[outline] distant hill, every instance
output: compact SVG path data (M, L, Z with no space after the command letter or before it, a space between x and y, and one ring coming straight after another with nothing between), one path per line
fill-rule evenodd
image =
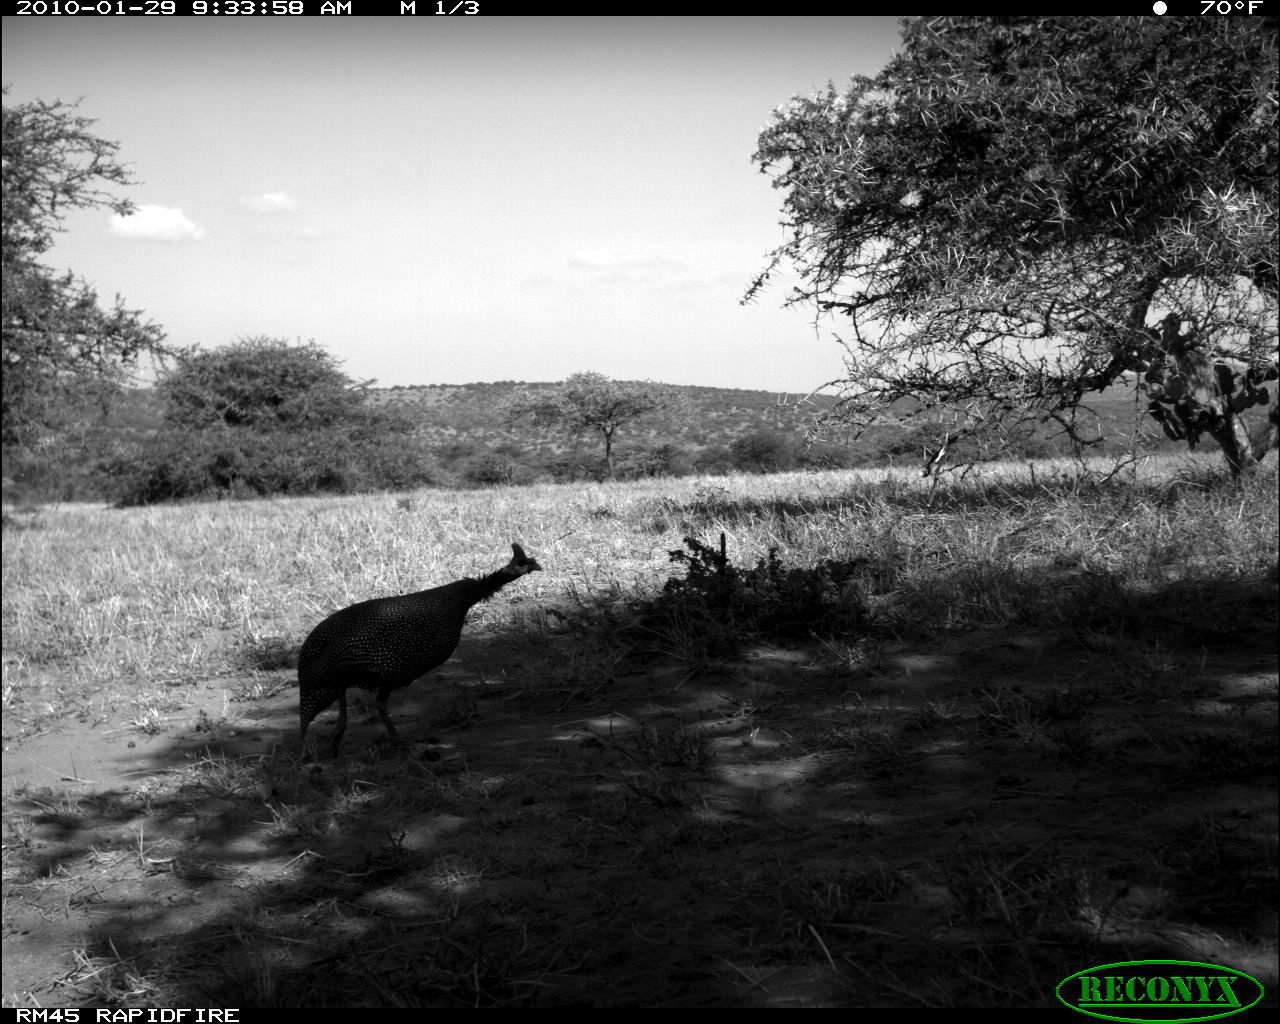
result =
M917 462L936 432L923 427L906 404L855 439L852 430L836 422L822 422L837 401L831 394L801 394L696 386L673 386L677 404L620 429L615 440L615 464L623 476L822 466L869 466ZM399 411L413 423L412 439L432 467L431 479L443 487L600 475L602 447L598 436L570 437L554 430L506 422L504 408L517 391L551 389L554 383L497 382L456 385L397 386L370 390L371 403ZM149 439L163 429L162 406L155 390L131 388L105 418L85 432L80 453L60 451L56 465L5 466L5 476L16 478L23 492L37 494L56 488L58 497L97 498L112 488L100 469L102 453L145 452ZM1132 388L1117 387L1089 402L1099 429L1110 439L1103 452L1123 447L1138 417ZM1007 455L1032 457L1069 453L1070 445L1052 424L1011 440ZM1149 418L1141 426L1149 447L1184 450L1158 434ZM806 438L812 434L818 441L806 449Z
M659 411L618 432L620 450L660 444L673 444L693 456L707 448L728 447L751 432L773 432L800 441L836 404L831 394L810 394L680 385L671 387L682 401L678 409ZM371 389L370 401L376 405L396 408L411 417L421 442L434 448L463 444L481 449L517 445L532 462L540 456L562 455L579 448L569 437L525 425L507 426L500 413L516 391L551 389L554 383L501 381L485 383L397 386ZM101 427L109 436L124 441L139 441L163 427L159 397L151 389L130 389ZM1103 433L1114 439L1132 432L1136 412L1132 387L1116 387L1088 402ZM872 450L915 426L904 411L884 418L855 445ZM851 442L849 432L835 423L821 429L821 437L835 445ZM586 437L580 447L594 451L596 439ZM1154 435L1153 425L1147 420L1143 431ZM1180 446L1164 440L1162 446L1175 450Z
M676 408L657 412L619 432L619 451L671 444L695 461L701 453L727 448L752 433L776 434L800 444L814 428L829 453L845 447L848 465L884 463L886 454L918 434L919 425L905 404L898 415L889 414L855 441L851 430L835 422L823 422L837 401L833 394L805 394L696 386L672 386L680 401ZM492 383L398 387L374 390L370 396L375 403L393 405L412 416L425 443L436 446L466 443L491 449L518 448L523 458L534 464L581 450L596 451L599 438L584 438L578 443L555 432L505 424L498 414L516 391L550 389L555 384L503 381ZM1116 442L1132 433L1137 416L1133 388L1118 386L1088 402L1093 415L1083 420ZM1037 432L1036 450L1046 454L1071 450L1068 441L1054 438L1059 429L1047 427ZM1176 450L1180 447L1161 436L1148 418L1141 428L1155 446Z
M774 431L801 439L811 424L835 402L832 397L695 386L672 386L680 401L677 408L656 412L619 431L619 444L622 449L658 444L672 444L694 453L703 448L728 445L752 431ZM517 391L536 391L556 387L551 383L506 382L402 387L373 390L371 397L376 404L393 405L412 417L427 443L446 444L462 439L491 447L515 443L537 452L561 454L576 447L571 440L556 432L532 428L527 425L507 426L498 413ZM587 447L596 448L596 439L587 438Z

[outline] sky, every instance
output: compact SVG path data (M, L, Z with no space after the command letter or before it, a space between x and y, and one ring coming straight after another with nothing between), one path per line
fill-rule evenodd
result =
M138 184L122 192L139 207L128 219L101 209L70 213L46 263L84 276L107 301L116 293L164 327L172 344L210 347L258 335L316 342L338 358L347 374L388 386L507 380L554 381L580 371L673 383L807 393L842 374L841 352L830 320L815 325L812 309L782 309L790 284L783 277L747 307L739 300L784 235L780 193L751 161L759 132L778 105L881 68L899 44L897 18L523 18L87 19L6 17L2 41L5 104L76 99L97 135L118 142Z

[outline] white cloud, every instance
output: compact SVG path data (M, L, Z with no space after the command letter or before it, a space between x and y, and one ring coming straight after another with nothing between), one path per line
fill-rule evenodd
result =
M611 249L590 249L576 251L570 258L570 264L574 266L595 269L611 268L617 266L619 262L618 256Z
M603 275L606 280L651 280L676 274L684 270L684 266L680 261L652 253L620 253L608 248L578 250L569 257L570 267Z
M181 209L152 205L142 205L132 214L127 216L113 215L110 219L110 229L112 233L121 237L148 240L173 241L200 240L206 235L204 229L187 218Z
M298 209L297 201L284 192L272 192L240 200L242 204L255 212L262 213L269 213L288 212Z

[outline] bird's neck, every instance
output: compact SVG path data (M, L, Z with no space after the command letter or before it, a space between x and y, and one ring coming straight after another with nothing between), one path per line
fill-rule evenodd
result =
M484 600L490 597L504 586L518 577L503 569L501 569L473 581L475 586L476 600Z

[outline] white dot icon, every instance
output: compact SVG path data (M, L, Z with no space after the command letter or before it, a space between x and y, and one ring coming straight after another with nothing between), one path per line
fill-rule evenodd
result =
M1157 15L1161 15L1165 14L1168 8L1166 3L1161 0L1156 0L1152 8L1153 12Z

